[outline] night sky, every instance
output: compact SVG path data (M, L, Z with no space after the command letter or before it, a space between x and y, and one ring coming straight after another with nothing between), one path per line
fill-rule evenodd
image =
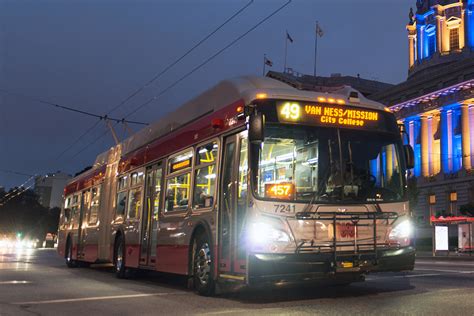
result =
M0 0L0 88L13 92L100 114L105 114L246 4L250 0L166 0L142 1L104 0L88 1ZM294 40L288 47L288 66L301 73L313 74L315 20L319 21L324 33L318 44L318 75L339 73L394 83L405 80L407 72L407 39L405 27L410 6L415 6L415 0L382 1L378 0L293 0L291 4L217 58L130 118L138 121L151 122L223 79L243 75L262 75L263 53L274 62L273 70L282 71L286 29ZM59 170L74 173L93 162L96 155L114 144L110 133L91 145L107 128L102 121L85 137L62 156L57 158L75 140L95 123L98 119L64 111L20 96L0 94L0 168L30 174L42 174ZM285 0L256 0L245 11L152 85L110 115L120 118L173 82L286 2ZM20 184L29 177L0 172L0 186L10 187ZM117 131L121 137L125 137L125 131L120 126ZM131 125L135 131L140 127Z

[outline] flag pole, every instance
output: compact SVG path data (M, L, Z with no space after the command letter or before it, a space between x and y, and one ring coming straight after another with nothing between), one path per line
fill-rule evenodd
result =
M288 31L286 29L285 38L285 47L284 62L284 66L283 73L287 72L286 71L287 63L287 50L288 38L287 33L288 35Z
M263 76L265 76L266 61L266 54L264 54L263 63Z
M316 81L317 62L317 52L318 34L318 21L316 21L315 41L315 45L314 60L314 71L313 75L314 75Z

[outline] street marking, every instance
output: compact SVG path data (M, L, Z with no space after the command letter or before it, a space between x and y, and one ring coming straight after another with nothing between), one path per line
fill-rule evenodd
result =
M0 285L3 284L27 284L32 283L31 281L21 280L13 280L9 281L0 281Z
M366 281L374 281L387 279L402 278L408 278L425 277L440 276L444 274L438 273L432 273L430 274L420 274L402 275L393 276L379 277L370 277L366 278Z
M451 265L462 266L474 266L474 262L458 261L448 261L450 262L442 261L428 261L416 260L415 263L415 267L417 264L428 265L448 265L453 266Z
M433 271L442 272L453 273L466 274L470 274L474 273L474 271L465 271L455 270L437 269L430 269L422 268L418 268L414 271Z
M54 300L36 301L16 302L11 304L18 305L28 305L49 304L63 303L74 302L92 301L103 300L108 300L119 299L132 298L149 297L158 296L179 295L188 294L185 292L169 292L167 293L150 293L136 294L124 295L108 296L86 297L82 298L60 299Z

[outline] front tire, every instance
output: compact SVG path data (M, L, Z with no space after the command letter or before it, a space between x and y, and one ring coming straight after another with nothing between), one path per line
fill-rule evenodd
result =
M215 282L213 278L214 264L214 258L212 249L210 241L206 234L201 234L195 239L194 246L193 275L194 283L194 287L199 294L205 296L210 296L214 294L215 290Z
M115 245L114 258L114 269L116 276L116 277L121 279L126 278L125 257L125 241L123 237L119 236L116 241Z

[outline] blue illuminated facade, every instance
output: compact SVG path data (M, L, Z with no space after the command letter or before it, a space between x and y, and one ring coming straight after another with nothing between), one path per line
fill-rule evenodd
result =
M409 64L408 79L401 83L374 96L375 100L388 104L404 127L408 135L405 141L413 147L415 155L415 167L409 172L409 178L416 180L418 191L418 200L414 209L416 217L429 225L429 218L434 215L451 214L459 215L461 206L474 208L474 0L417 0L416 11L410 10L409 21L406 27L408 32ZM427 237L432 236L429 229Z

